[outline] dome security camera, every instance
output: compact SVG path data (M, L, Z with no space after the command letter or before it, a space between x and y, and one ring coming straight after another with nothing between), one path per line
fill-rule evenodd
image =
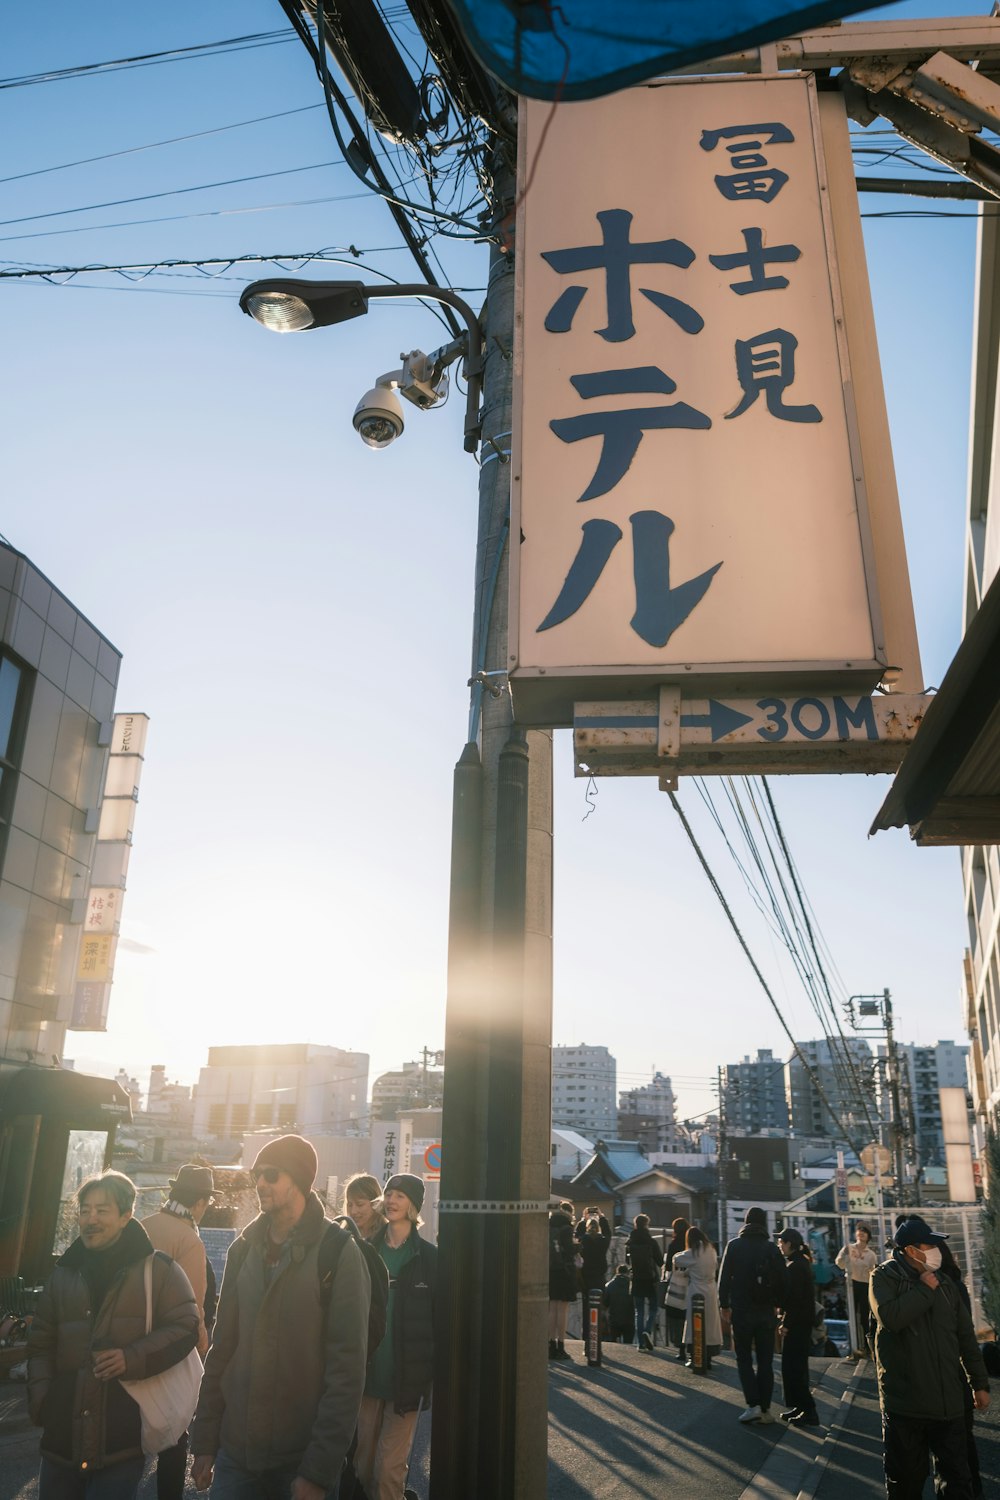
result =
M394 390L387 386L377 385L362 397L357 406L353 418L353 426L367 446L377 449L385 448L401 435L404 425L401 403Z

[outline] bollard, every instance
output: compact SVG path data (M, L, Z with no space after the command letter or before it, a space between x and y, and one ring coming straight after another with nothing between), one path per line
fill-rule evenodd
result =
M602 1362L601 1320L603 1288L589 1288L585 1298L585 1309L587 1322L586 1331L586 1354L588 1366L600 1366Z
M705 1337L705 1299L702 1293L693 1293L691 1300L692 1367L695 1372L701 1374L707 1373L707 1355Z

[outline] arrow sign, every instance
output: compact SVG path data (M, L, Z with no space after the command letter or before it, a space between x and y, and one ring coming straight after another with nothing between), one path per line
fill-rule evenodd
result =
M680 722L681 728L709 728L712 743L726 736L752 721L752 716L741 712L711 698L708 702L708 714L681 714Z

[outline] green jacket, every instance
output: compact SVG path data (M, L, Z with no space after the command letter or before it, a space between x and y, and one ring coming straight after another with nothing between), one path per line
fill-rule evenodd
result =
M941 1275L937 1288L929 1288L898 1252L874 1271L869 1288L870 1305L876 1318L875 1351L881 1409L893 1415L931 1421L948 1421L964 1416L968 1390L989 1390L988 1378L969 1313L953 1280Z
M370 1284L361 1252L348 1236L338 1257L327 1307L322 1306L317 1259L319 1244L328 1226L319 1197L311 1192L303 1215L289 1239L269 1285L265 1276L266 1215L259 1215L230 1247L198 1407L190 1436L192 1453L214 1457L220 1449L248 1473L295 1465L298 1475L335 1493L356 1425L365 1380Z

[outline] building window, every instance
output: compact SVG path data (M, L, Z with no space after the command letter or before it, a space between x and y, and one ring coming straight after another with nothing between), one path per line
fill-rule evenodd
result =
M783 1182L785 1178L785 1172L783 1164L778 1161L772 1161L772 1172L773 1180L777 1182Z
M26 724L30 675L8 656L2 655L0 659L0 840L4 840L12 812Z
M249 1123L250 1107L248 1103L232 1104L231 1115L231 1130L233 1134L241 1134L247 1130Z
M209 1133L213 1135L221 1135L225 1133L226 1125L226 1104L211 1104L209 1111Z
M741 1159L738 1163L738 1176L741 1181L748 1181L751 1175L750 1162Z

